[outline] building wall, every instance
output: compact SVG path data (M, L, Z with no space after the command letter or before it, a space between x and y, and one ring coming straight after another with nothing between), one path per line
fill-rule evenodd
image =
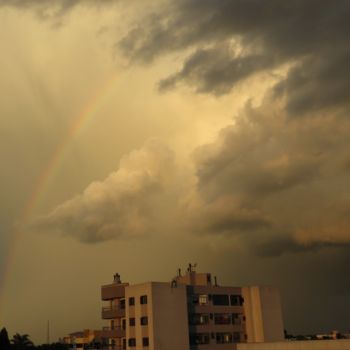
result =
M147 283L130 286L126 288L126 339L132 338L136 338L136 347L127 347L127 349L139 350L143 350L142 341L143 337L149 337L149 345L147 349L152 350L189 350L188 320L187 313L186 286L182 285L172 288L170 283L147 282ZM140 319L143 315L148 317L148 326L141 326ZM147 304L143 305L140 304L140 297L147 294ZM131 316L135 318L135 327L130 327L128 323ZM130 297L135 297L135 305L130 307L128 301Z
M127 349L139 350L143 350L142 341L142 337L149 337L149 350L154 350L153 335L152 326L153 320L151 291L152 283L144 283L126 287L125 292L126 318L126 335ZM141 326L140 321L140 317L148 316L148 326ZM128 339L135 338L136 340L136 347L128 347ZM147 304L141 305L140 302L140 297L147 294ZM135 326L130 327L129 322L130 318L135 318ZM131 306L129 304L129 298L133 297L135 300L135 305Z
M237 350L350 350L350 340L321 340L317 341L313 340L314 341L289 341L269 343L252 343L238 344Z
M170 283L152 283L152 296L153 318L153 322L154 350L189 350L189 341L188 322L186 285L179 285L176 287L171 287Z
M282 341L284 338L284 329L280 297L278 289L271 287L261 287L256 286L252 287L246 287L242 288L242 293L244 300L244 307L246 318L247 343L256 342L269 342Z

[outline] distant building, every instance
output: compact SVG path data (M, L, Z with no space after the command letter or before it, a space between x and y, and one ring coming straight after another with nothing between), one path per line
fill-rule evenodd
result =
M184 276L179 269L178 275L170 282L149 282L133 285L122 283L118 274L114 275L114 283L102 286L101 291L102 300L107 302L102 311L102 318L109 321L109 326L103 329L101 337L108 339L109 349L120 350L126 349L139 350L144 349L157 350L236 350L239 343L251 342L282 341L284 336L280 297L277 289L270 287L237 287L219 286L209 273L196 273L191 263Z
M102 330L94 330L86 329L84 330L71 333L67 336L64 337L60 340L65 344L66 344L72 349L98 349L102 348L102 344L103 340L101 336Z

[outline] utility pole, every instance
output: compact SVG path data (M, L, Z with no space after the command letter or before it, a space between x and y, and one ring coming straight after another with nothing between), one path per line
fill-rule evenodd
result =
M47 324L47 343L49 346L50 342L50 322L48 319Z

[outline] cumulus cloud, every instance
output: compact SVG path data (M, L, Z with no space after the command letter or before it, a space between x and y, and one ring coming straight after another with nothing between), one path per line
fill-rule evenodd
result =
M306 120L302 119L290 120L283 104L273 106L272 100L268 99L258 108L252 108L248 105L235 124L223 129L215 142L198 148L195 154L198 182L197 187L198 195L205 202L210 213L203 216L198 225L203 228L203 221L208 223L211 233L218 233L223 226L226 232L236 233L237 229L224 215L229 212L228 217L234 220L236 214L232 207L242 213L254 213L252 222L261 224L244 226L251 235L243 235L242 240L264 255L277 255L287 251L294 252L317 249L328 246L350 245L349 218L349 197L344 189L348 187L349 171L347 165L349 142L350 122L333 116L314 116ZM224 203L218 211L217 203Z
M54 231L68 236L72 236L84 242L92 243L111 239L131 237L141 237L159 231L168 214L176 221L171 213L167 212L168 202L173 203L173 193L176 189L175 181L176 177L176 168L174 155L170 149L157 141L151 140L142 148L132 152L121 159L118 170L110 174L105 180L94 182L88 186L84 192L59 206L49 214L38 219L33 224L33 228L44 231Z

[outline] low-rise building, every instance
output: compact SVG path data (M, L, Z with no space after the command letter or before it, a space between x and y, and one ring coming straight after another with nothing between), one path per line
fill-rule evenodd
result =
M114 283L102 286L101 291L102 300L108 303L102 308L102 318L108 320L109 324L102 332L102 337L109 338L109 349L120 350L126 349L133 350L214 350L218 349L227 350L236 350L239 343L252 342L281 341L285 338L279 292L276 288L268 287L241 287L219 286L209 273L197 273L190 263L187 272L182 276L180 269L178 275L170 282L147 282L133 285L122 283L118 274L114 275Z

